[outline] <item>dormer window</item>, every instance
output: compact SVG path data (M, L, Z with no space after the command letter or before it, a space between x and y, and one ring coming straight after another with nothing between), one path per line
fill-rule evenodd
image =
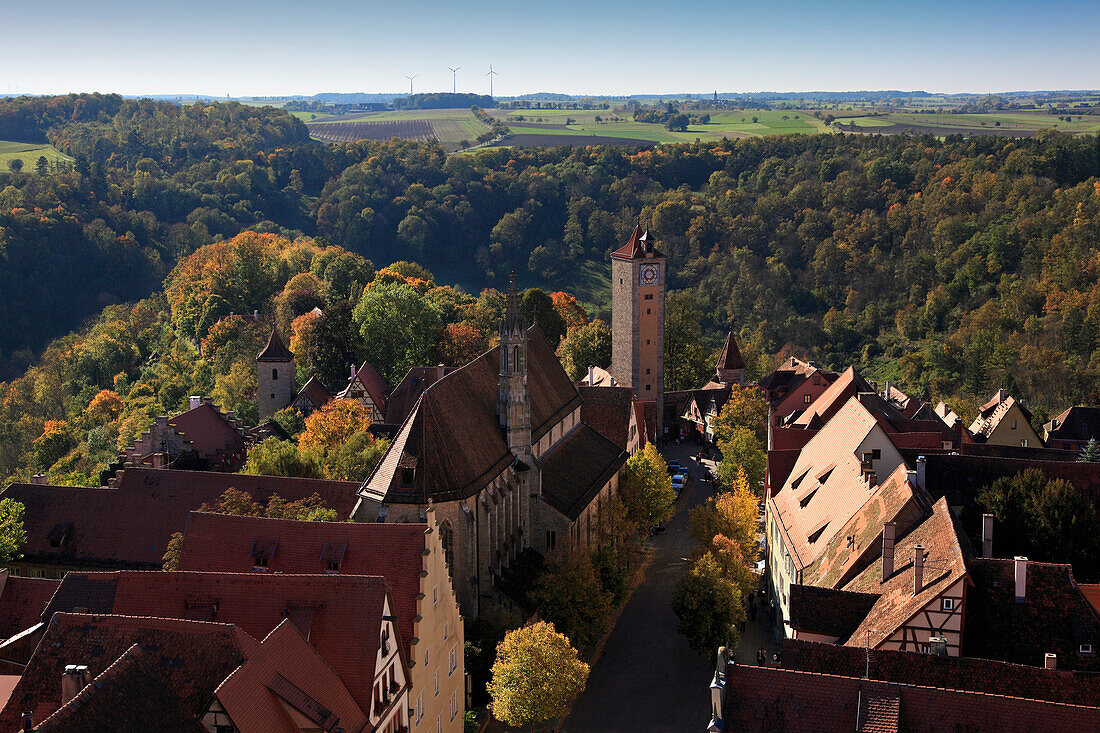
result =
M400 471L400 478L401 486L405 488L409 488L413 486L414 478L414 469L410 468L402 468Z
M266 571L269 566L269 558L262 556L253 556L253 569L256 570Z
M253 570L266 572L269 568L270 560L274 553L277 543L277 538L266 540L256 537L253 542L250 552L253 565Z
M1079 646L1079 654L1086 654L1090 655L1093 654L1093 645L1090 643L1084 643Z
M325 573L339 573L339 562L330 560L326 562L325 567Z

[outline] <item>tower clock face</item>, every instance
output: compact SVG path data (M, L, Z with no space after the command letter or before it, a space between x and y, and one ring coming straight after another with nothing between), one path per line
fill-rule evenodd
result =
M640 285L654 285L658 284L659 276L659 267L655 264L647 264L640 267L639 279Z

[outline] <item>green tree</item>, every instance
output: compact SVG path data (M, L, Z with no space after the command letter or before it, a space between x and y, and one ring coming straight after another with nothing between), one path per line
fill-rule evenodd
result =
M560 343L557 350L558 357L566 371L574 381L584 378L588 367L593 366L605 368L611 364L611 329L603 320L595 319L589 323L579 327L569 329L568 334Z
M554 552L548 558L544 572L538 580L532 596L541 617L552 623L570 638L586 645L594 643L606 629L607 620L611 610L610 600L601 585L590 555L580 547Z
M353 310L353 317L359 328L367 358L383 378L396 385L412 366L435 364L437 357L437 349L443 325L439 314L434 305L405 283L370 287Z
M35 163L36 174L44 176L49 172L49 160L44 156L40 156Z
M26 543L26 536L24 526L24 505L10 498L0 499L0 567L6 567L11 561L20 557L22 549Z
M318 452L303 448L291 441L286 441L271 437L249 449L246 462L241 471L247 474L321 479L326 478Z
M718 466L717 481L719 486L727 488L732 487L739 470L744 470L753 491L759 495L762 490L767 457L763 444L750 428L739 428L727 439L718 441L717 445L722 454L722 459Z
M1090 438L1088 442L1082 449L1077 460L1081 462L1096 463L1100 462L1100 447L1095 438Z
M699 387L705 382L713 368L711 361L712 353L704 346L701 323L702 307L698 296L692 292L680 290L667 293L665 308L665 389L669 391L692 389Z
M162 570L168 572L177 571L179 568L179 563L181 558L183 538L183 533L177 532L172 534L166 548L166 551L162 559Z
M556 349L563 337L566 330L565 323L549 294L538 288L532 288L525 291L520 300L520 311L525 323L538 325L552 348Z
M16 158L10 160L8 165L10 170L14 173L20 173L24 167L24 163L22 159Z
M669 521L674 512L675 493L672 489L667 463L653 444L649 443L642 449L627 459L620 481L620 494L629 518L640 527L647 529L659 523Z
M768 407L761 390L755 386L742 386L734 384L730 389L730 394L713 425L713 431L716 441L731 440L739 429L750 429L761 442L767 439L767 419Z
M680 132L684 132L687 130L690 120L687 115L681 114L676 114L669 118L666 124L666 126L669 131Z
M672 608L678 618L678 631L686 637L692 649L702 656L710 658L720 646L734 647L739 639L737 625L745 616L745 610L741 601L741 593L736 583L726 576L715 556L708 551L693 562L691 566L681 579L672 602Z
M492 668L492 678L487 687L491 700L489 708L494 717L510 726L519 726L542 722L563 714L584 688L589 674L589 666L581 660L567 637L557 632L552 624L540 621L520 629L508 632L498 646L496 660Z

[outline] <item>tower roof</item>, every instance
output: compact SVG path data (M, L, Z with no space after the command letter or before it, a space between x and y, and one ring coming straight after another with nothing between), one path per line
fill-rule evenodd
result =
M648 253L655 257L663 257L663 254L656 250L654 246L655 239L648 230L643 230L639 224L634 230L628 242L612 253L612 257L623 259L644 259Z
M744 362L732 330L728 335L717 363L715 367L719 370L727 370L744 369Z
M294 358L292 353L284 344L278 335L277 331L273 328L266 345L257 358L258 361L269 362L285 362L290 361Z

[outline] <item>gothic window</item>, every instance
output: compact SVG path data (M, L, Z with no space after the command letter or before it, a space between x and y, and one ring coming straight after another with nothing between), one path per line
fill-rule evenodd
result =
M503 363L503 368L506 372L509 368L508 361L508 353L506 348L501 349L501 356Z
M453 573L453 548L454 542L452 526L447 519L439 526L441 543L448 566L448 571Z
M272 370L272 380L277 380L278 378L278 371L275 367Z
M519 355L519 346L513 346L513 369L518 371L520 362Z

